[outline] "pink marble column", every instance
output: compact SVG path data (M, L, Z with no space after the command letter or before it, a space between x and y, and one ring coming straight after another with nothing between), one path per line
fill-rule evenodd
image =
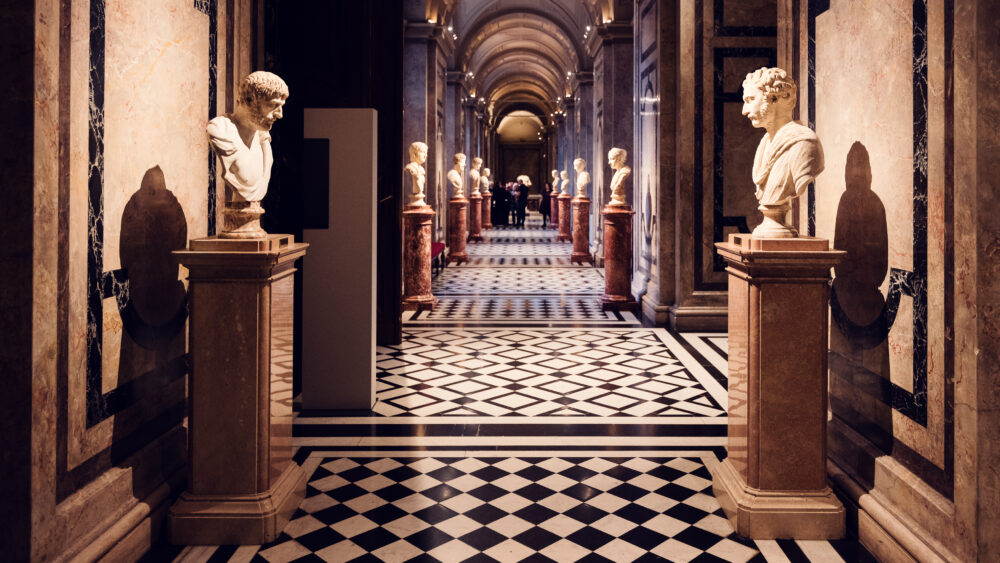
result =
M806 540L839 539L845 534L845 509L827 484L826 426L827 421L828 285L831 270L847 253L830 249L828 240L810 237L769 239L733 234L727 243L716 243L719 254L726 260L729 276L728 457L713 470L713 492L739 535L753 539L789 538Z
M481 232L482 222L482 212L481 208L483 199L481 195L474 194L469 197L468 228L468 241L473 242L480 242L483 240Z
M461 264L468 261L468 255L465 248L467 235L467 229L466 224L469 205L469 200L464 197L453 197L448 204L448 226L449 262L454 261Z
M602 310L638 310L638 304L631 293L632 253L632 220L634 213L629 206L617 206L607 205L602 212L604 223L604 262L606 286L602 301Z
M491 205L492 195L490 192L482 193L482 229L488 229L492 228L491 215Z
M571 263L577 263L582 264L585 262L593 264L594 260L589 248L589 221L591 201L587 196L578 196L572 199L573 219L572 232L573 250L571 257Z
M560 192L555 186L550 194L550 223L549 227L553 229L558 229L559 225L558 220L559 216L558 199Z
M558 202L559 211L558 216L558 225L559 233L557 239L560 242L567 242L572 241L572 234L571 230L572 218L570 211L572 197L569 193L564 193L559 195Z
M435 213L430 206L409 207L402 213L404 225L404 293L402 303L404 310L432 310L437 301L431 292L431 255L432 223Z

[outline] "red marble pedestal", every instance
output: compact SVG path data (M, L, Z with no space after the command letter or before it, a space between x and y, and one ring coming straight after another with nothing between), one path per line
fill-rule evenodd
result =
M402 304L404 310L432 310L437 301L431 292L431 255L432 223L435 213L430 206L409 207L403 212L404 238L404 292Z
M822 540L843 538L845 531L845 509L827 484L826 426L827 422L828 286L830 271L847 253L830 249L828 240L810 237L770 239L735 234L715 247L727 263L729 348L728 375L728 457L713 470L713 492L739 535L753 539L785 539Z
M549 228L555 229L559 229L559 211L558 204L559 190L554 188L550 194L550 223Z
M449 200L448 207L448 237L449 253L448 262L454 261L460 264L468 261L468 255L465 248L467 235L467 228L466 224L469 205L469 200L463 197L456 197Z
M469 219L468 232L468 241L473 242L480 242L483 240L481 232L482 224L482 212L481 208L483 199L481 195L474 194L469 197L469 210L468 215Z
M571 255L571 263L577 263L582 264L585 262L593 264L594 260L589 249L589 220L591 201L585 196L578 196L572 199L572 213L573 217L572 226L572 231L573 251Z
M604 220L604 262L606 286L602 301L602 310L625 310L638 311L638 303L631 294L632 252L632 219L634 212L627 206L618 206L606 205L602 212Z
M568 242L572 241L572 234L571 230L572 218L570 211L572 196L567 193L559 195L558 202L559 211L558 218L558 225L559 233L557 239L560 242Z
M491 207L492 193L484 193L482 196L482 229L487 229L492 228L491 215Z

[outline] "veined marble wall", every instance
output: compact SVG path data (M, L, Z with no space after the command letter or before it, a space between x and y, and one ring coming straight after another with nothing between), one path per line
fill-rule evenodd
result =
M128 558L147 549L176 485L181 481L186 451L184 428L186 355L186 277L169 253L214 230L218 180L203 131L209 118L226 109L223 100L232 98L233 77L245 75L250 56L226 50L229 32L249 37L249 0L168 0L154 1L75 0L36 3L36 74L51 77L36 94L36 116L50 142L35 146L36 168L55 167L55 185L36 175L36 218L51 215L51 232L35 232L37 288L33 306L49 336L36 340L36 387L34 410L43 414L34 423L32 558L44 559L70 556ZM115 526L127 514L127 525Z
M831 295L829 456L835 465L834 479L862 508L859 529L862 541L880 558L891 559L905 554L920 559L993 560L1000 552L995 469L998 462L995 398L998 375L995 367L984 367L976 359L998 331L975 324L985 305L978 300L998 283L976 275L985 265L976 258L998 238L991 217L997 212L995 192L985 177L967 183L961 168L973 173L997 158L982 149L997 146L997 113L978 96L996 97L998 54L996 9L987 2L958 3L951 0L889 0L878 3L806 1L797 14L803 72L800 115L813 123L824 147L827 168L800 209L799 221L849 254L836 271ZM990 206L978 204L985 194ZM872 510L870 501L886 510Z

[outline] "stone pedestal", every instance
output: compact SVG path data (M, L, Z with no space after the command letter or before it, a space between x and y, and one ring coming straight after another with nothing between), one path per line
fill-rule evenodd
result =
M468 227L468 241L473 242L481 242L483 239L481 234L482 220L482 195L474 195L469 196Z
M404 310L432 310L436 304L436 299L431 292L431 253L432 223L435 213L430 206L409 207L402 213L404 226L404 292L402 304Z
M482 195L482 229L488 229L492 228L491 216L492 208L492 193L486 193Z
M594 260L589 248L589 223L591 202L589 198L585 196L578 196L572 199L572 232L573 250L571 256L571 263L577 263L582 264L585 262L593 264Z
M558 198L560 193L558 189L553 189L550 195L550 223L549 227L553 229L559 229L559 213Z
M729 277L729 389L727 458L713 472L713 491L739 535L754 539L792 538L805 540L842 538L845 531L844 508L827 484L826 441L828 325L828 285L831 270L847 253L830 249L828 240L813 238L762 239L746 235L730 235L728 242L715 244L720 255L726 260Z
M625 310L638 311L638 303L631 293L632 253L632 219L634 212L627 206L618 206L606 205L602 212L603 220L604 262L606 286L602 301L602 310Z
M572 241L572 234L571 230L572 222L572 217L570 211L572 196L568 194L561 194L558 199L559 214L558 215L558 225L559 233L557 239L560 242L568 242Z
M449 262L455 261L458 265L468 261L468 255L465 249L467 234L467 221L469 206L469 200L463 197L449 199L448 208L448 228Z
M304 255L308 244L296 243L291 235L270 235L262 239L223 239L215 237L191 240L189 249L173 253L189 271L190 341L188 476L187 489L169 510L169 536L172 543L204 545L268 543L276 538L305 495L306 475L292 459L292 369L290 362L293 341L294 261Z

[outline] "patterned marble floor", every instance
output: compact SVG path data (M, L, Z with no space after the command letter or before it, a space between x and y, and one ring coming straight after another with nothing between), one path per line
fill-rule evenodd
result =
M177 547L167 556L181 562L396 561L780 561L873 561L855 541L753 541L736 536L711 492L711 469L726 455L726 337L715 333L676 334L662 328L643 327L635 315L600 312L603 271L587 266L566 267L570 245L552 242L556 234L529 217L528 228L487 230L487 242L469 246L473 264L450 266L434 283L441 303L434 311L406 314L402 344L377 348L377 404L369 412L298 412L293 427L295 458L310 478L305 499L275 542L266 545Z

